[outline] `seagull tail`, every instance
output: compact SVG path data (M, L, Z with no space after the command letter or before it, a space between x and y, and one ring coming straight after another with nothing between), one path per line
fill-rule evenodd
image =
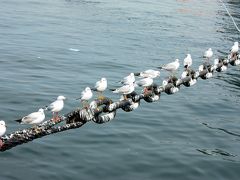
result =
M49 107L50 106L46 106L42 109L49 111L50 110Z
M22 119L18 119L14 121L17 121L15 122L21 123Z
M160 69L164 69L163 68L162 66L160 66L156 68Z
M140 73L134 73L135 76L140 76Z
M115 91L117 89L111 88L108 89L111 91Z
M89 89L93 90L91 91L97 91L97 88L94 87Z

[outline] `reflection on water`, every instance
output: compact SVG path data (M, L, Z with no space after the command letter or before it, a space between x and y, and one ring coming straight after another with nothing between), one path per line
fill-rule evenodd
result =
M231 135L235 136L240 137L240 134L235 133L230 131L223 128L213 127L209 125L206 123L202 123L202 124L211 129L219 130Z
M227 156L232 157L236 157L236 155L231 154L225 151L218 149L211 150L207 149L198 149L196 150L204 154L209 155L214 155L212 156L216 155Z

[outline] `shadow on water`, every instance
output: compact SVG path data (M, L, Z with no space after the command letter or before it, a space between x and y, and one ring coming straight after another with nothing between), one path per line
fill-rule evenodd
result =
M237 156L220 149L215 149L211 150L207 149L195 149L199 152L205 155L210 156L218 156L223 157L222 159L227 161L234 162L239 162L239 160L235 159Z
M213 127L209 125L206 123L202 123L202 124L211 129L219 130L231 135L235 136L240 137L240 134L235 133L230 131L223 128Z
M230 157L235 157L238 155L234 155L220 149L209 150L207 149L195 149L198 151L206 155L213 155L211 156L218 155Z

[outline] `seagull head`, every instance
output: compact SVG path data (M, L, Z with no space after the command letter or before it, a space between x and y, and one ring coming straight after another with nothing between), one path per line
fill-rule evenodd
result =
M5 121L1 120L0 122L0 126L2 126L6 127Z
M37 111L43 113L45 109L41 108Z
M179 59L176 59L175 62L179 62Z
M234 42L234 45L239 46L239 43L238 42Z
M57 100L65 100L67 98L61 95L57 97Z
M106 82L107 80L107 79L103 77L102 79L101 77L101 81Z
M209 48L208 51L212 51L212 48Z
M86 91L91 91L91 88L90 87L86 87L85 90Z

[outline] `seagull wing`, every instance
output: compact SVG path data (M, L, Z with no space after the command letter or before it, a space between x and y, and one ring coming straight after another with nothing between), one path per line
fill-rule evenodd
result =
M101 85L101 81L97 81L95 85L95 88L97 88Z
M40 116L40 113L38 112L34 112L22 118L22 122L25 123L30 123L36 119Z

